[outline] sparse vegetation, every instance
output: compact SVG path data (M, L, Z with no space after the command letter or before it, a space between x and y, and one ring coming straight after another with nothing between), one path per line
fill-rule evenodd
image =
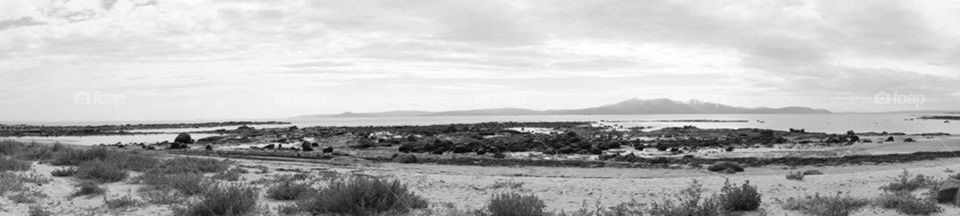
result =
M78 178L95 180L101 182L114 182L121 181L127 178L129 174L124 170L120 168L117 164L110 163L99 160L93 160L81 163L77 170L76 174Z
M31 169L32 163L30 162L12 158L8 158L0 157L0 172L9 171L26 171Z
M217 174L212 176L213 179L228 181L236 181L240 180L242 173L247 172L245 169L239 168L234 168L229 170L218 173Z
M267 197L272 199L279 200L294 200L308 194L316 193L316 189L313 189L309 184L303 183L298 183L291 179L286 179L288 180L283 180L279 183L267 189L266 194Z
M895 181L881 187L882 190L891 192L904 191L913 191L920 188L929 186L936 183L936 181L930 178L919 174L912 177L906 169L898 176L893 180Z
M918 198L907 192L897 192L895 193L885 193L875 200L875 205L888 209L895 209L901 213L911 215L928 215L941 212L942 208L938 206L935 200Z
M206 179L202 174L194 173L164 174L156 173L146 173L139 178L138 177L138 182L150 186L154 189L175 189L188 196L199 194L205 191L211 186L212 182Z
M694 180L688 187L682 190L672 199L666 199L660 202L653 203L649 213L656 216L694 215L701 216L712 216L719 215L718 204L715 197L704 197L703 194L704 190L702 186L698 181Z
M8 192L16 192L20 191L25 190L24 182L22 178L18 175L8 172L0 172L0 196Z
M847 216L869 204L868 200L839 195L835 196L821 196L818 195L810 196L803 198L790 198L781 206L787 210L793 210L800 211L806 214L817 216Z
M404 213L412 209L427 207L427 203L424 199L408 190L407 186L397 180L387 181L376 178L360 176L356 176L343 181L334 182L317 193L305 198L298 204L301 209L316 214L335 214L368 215L387 213Z
M43 193L38 191L29 190L27 191L22 191L13 195L7 198L9 199L15 203L36 203L38 198L42 198L47 197L47 195Z
M105 200L105 203L108 208L113 209L123 209L127 208L143 206L144 204L143 202L134 198L130 196L124 196L119 198L113 199L109 199Z
M52 212L48 211L43 207L38 205L34 205L29 207L28 215L31 216L52 216L53 214Z

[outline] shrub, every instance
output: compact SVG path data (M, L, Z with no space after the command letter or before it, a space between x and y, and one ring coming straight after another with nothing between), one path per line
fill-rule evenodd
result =
M745 182L742 186L738 187L731 185L727 179L721 189L718 201L721 209L728 211L749 211L756 210L761 205L761 196L756 187L749 185L749 181Z
M188 206L184 209L177 209L177 215L192 216L225 215L246 215L252 213L257 207L259 195L259 188L234 185L229 186L215 186L203 193L199 202Z
M541 216L548 214L542 210L546 207L545 206L544 202L534 195L522 195L515 193L504 193L502 194L494 195L490 200L487 206L487 210L490 214L490 216Z
M138 178L138 182L151 186L156 189L175 189L186 195L190 196L202 193L210 187L212 182L208 181L202 174L185 173L177 174L146 173Z
M67 177L75 175L77 173L77 169L75 168L61 168L63 169L58 169L51 171L51 175L57 177Z
M649 213L652 215L666 216L683 215L712 216L719 215L718 206L716 199L711 197L707 198L702 197L704 190L699 182L694 180L689 186L678 193L674 199L667 199L660 202L653 203Z
M895 209L901 213L911 215L928 215L941 212L942 210L933 199L922 199L914 197L913 195L907 192L900 192L898 193L885 193L875 200L875 205L879 206L886 209Z
M795 210L800 211L806 214L817 216L847 216L865 206L869 203L868 200L849 197L843 197L839 195L831 197L822 197L817 194L816 196L797 199L793 198L788 199L783 205L782 207L787 210Z
M105 200L105 202L106 206L110 209L123 209L133 207L137 207L142 206L145 204L141 201L133 198L129 196L125 196L118 198Z
M127 171L121 169L118 165L109 163L99 160L95 160L93 161L88 161L83 163L78 167L76 175L82 179L90 179L95 180L101 182L115 182L124 180L128 175Z
M9 171L23 171L30 170L32 166L32 163L27 161L20 160L11 158L6 158L0 157L0 172Z
M90 196L103 194L107 191L106 190L95 183L90 181L86 181L77 185L78 189L79 190L72 194L73 197L82 196Z
M795 180L802 181L804 177L804 173L802 172L796 171L798 172L791 172L785 176L789 180Z
M906 169L894 180L895 181L881 187L882 190L894 192L899 191L913 191L920 188L930 186L936 183L935 181L923 175L918 175L911 177L910 173Z
M19 154L24 151L25 151L27 147L24 143L12 140L0 140L0 155L13 156Z
M279 200L293 200L316 191L307 184L303 183L297 183L291 180L285 180L287 181L282 181L278 184L272 187L268 188L266 192L266 196L272 199Z
M328 186L309 196L298 204L301 209L317 214L329 213L338 214L365 215L377 214L389 212L398 213L404 213L413 208L427 208L427 202L419 196L409 191L407 186L396 180L386 181L369 177L357 176L344 181L333 182Z

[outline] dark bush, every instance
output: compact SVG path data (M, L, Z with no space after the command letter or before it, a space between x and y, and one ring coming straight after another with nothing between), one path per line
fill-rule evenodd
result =
M328 214L373 215L385 213L405 213L412 209L423 208L427 207L427 203L424 199L408 190L407 186L396 180L386 181L370 177L357 176L343 182L334 182L327 187L322 189L317 193L303 199L298 205L302 209L315 214Z
M495 195L492 197L486 207L486 209L491 216L542 216L549 215L544 210L545 206L544 202L534 195L522 195L515 193L504 193Z
M309 142L305 141L301 143L301 150L305 152L313 151L313 144Z

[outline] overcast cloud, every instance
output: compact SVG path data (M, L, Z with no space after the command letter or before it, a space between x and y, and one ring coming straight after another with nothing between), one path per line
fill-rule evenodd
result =
M0 120L140 120L284 117L305 114L399 110L440 110L514 107L543 109L591 107L631 98L699 99L740 106L806 106L841 111L885 111L919 109L960 109L960 1L751 1L493 0L460 1L436 0L331 1L321 0L4 0L0 4ZM874 104L873 96L878 93L923 95L924 104Z

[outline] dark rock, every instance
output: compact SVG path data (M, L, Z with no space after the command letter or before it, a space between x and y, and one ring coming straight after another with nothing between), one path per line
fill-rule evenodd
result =
M895 141L894 137L892 136L888 137L885 141L887 142L891 142Z
M333 152L334 149L332 149L334 148L329 146L322 149L323 154L324 153L329 153Z
M803 172L803 175L822 175L823 173L821 171L817 170L807 170Z
M213 146L211 145L206 145L205 148L205 150L210 151L214 150L213 149Z
M733 162L724 161L720 161L716 162L707 168L709 171L716 172L722 171L727 169L731 169L736 172L740 172L744 171L744 168L738 164Z
M958 200L958 190L960 190L960 182L956 181L948 181L941 183L937 190L937 199L939 203L956 203Z
M302 141L301 147L303 151L313 151L313 144L309 142L305 141L303 143Z
M394 157L394 162L403 163L417 163L418 161L417 157L415 155L409 154L402 154L404 155L400 155L395 158Z

